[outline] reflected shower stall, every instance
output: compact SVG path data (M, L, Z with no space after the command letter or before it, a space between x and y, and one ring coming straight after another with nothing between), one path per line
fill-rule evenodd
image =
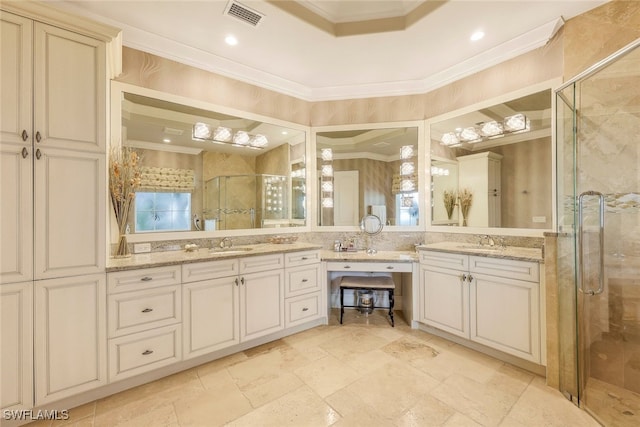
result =
M561 391L602 424L608 426L640 426L640 39L633 43L565 84L556 91L557 111L557 199L558 219L557 262L559 349L559 378Z
M218 176L206 181L204 189L204 208L205 228L216 230L230 230L289 226L288 188L289 184L287 176L260 174L250 174L246 175L226 176Z

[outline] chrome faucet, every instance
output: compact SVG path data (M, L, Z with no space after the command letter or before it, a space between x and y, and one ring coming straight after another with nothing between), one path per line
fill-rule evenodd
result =
M488 246L492 247L496 244L495 243L491 236L487 235L483 235L479 237L479 246L485 246L485 241Z
M233 242L231 237L224 237L220 242L219 246L224 249L225 248L230 248L233 246Z

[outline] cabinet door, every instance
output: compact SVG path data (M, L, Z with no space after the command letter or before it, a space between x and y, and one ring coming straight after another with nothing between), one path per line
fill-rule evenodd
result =
M0 283L24 282L31 281L33 277L33 234L32 167L31 150L17 145L2 143L0 149L0 210ZM28 150L26 159L23 155L22 150Z
M42 156L34 161L35 209L35 278L40 279L104 272L106 256L105 232L106 210L106 174L105 155L69 151L50 148L39 148Z
M36 282L35 287L35 369L36 405L41 405L83 392L106 384L107 373L106 364L106 279L104 273L78 277L47 280Z
M2 144L13 143L31 148L32 114L32 31L33 25L31 20L0 10L0 86L2 90L0 101L0 140ZM23 130L28 138L23 138Z
M209 353L236 344L240 343L239 334L239 280L237 276L218 279L212 279L183 285L183 355L185 359Z
M463 277L466 273L435 267L421 267L420 276L420 314L421 322L458 336L469 338L468 318L469 308L469 292L467 282Z
M105 44L97 40L55 27L35 22L34 31L34 130L36 140L36 146L61 148L106 153L106 63Z
M240 340L245 341L266 335L284 329L285 320L284 309L284 273L281 269L258 273L246 274L241 276L240 295Z
M33 313L32 282L0 286L0 409L30 409L33 405Z
M471 300L471 339L475 341L533 362L540 363L539 291L539 283L530 282L481 274L473 274L473 279L470 286Z

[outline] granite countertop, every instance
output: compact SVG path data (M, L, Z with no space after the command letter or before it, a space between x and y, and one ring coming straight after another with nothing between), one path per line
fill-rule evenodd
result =
M485 249L478 247L471 243L449 242L441 242L417 246L417 250L435 250L443 252L498 258L537 262L542 263L544 262L543 250L540 248L530 248L509 246L504 249Z
M280 253L295 252L307 250L317 250L323 247L320 245L302 242L287 244L271 244L271 243L248 245L241 245L231 248L230 252L226 253L222 251L218 252L211 252L209 248L203 248L190 252L184 250L157 252L139 254L135 254L127 258L110 258L107 260L106 271L111 272L143 268L156 267L217 260ZM244 252L232 251L239 248L252 248Z
M413 262L418 261L418 254L414 251L378 251L376 254L368 255L365 250L360 250L356 252L338 252L327 250L323 250L321 253L321 257L323 261L352 261L375 262Z

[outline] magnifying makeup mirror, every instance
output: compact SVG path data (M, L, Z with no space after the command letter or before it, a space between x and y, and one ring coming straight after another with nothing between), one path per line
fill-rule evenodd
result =
M361 231L366 235L366 250L367 254L372 255L377 253L376 249L372 247L372 237L380 233L383 228L383 224L379 217L375 215L366 215L361 219L360 226Z

